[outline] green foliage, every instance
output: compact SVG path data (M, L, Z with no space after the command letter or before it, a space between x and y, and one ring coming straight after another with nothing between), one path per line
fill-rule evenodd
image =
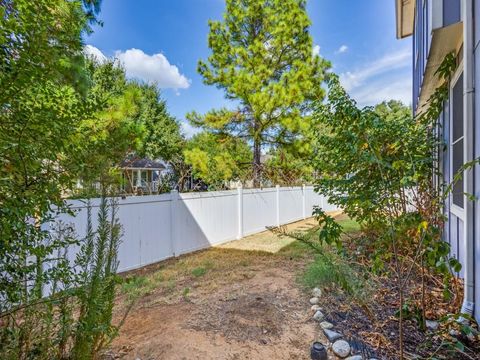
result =
M192 275L196 277L200 277L206 274L207 270L206 268L202 267L197 267L192 270Z
M342 246L341 238L342 232L343 234L342 226L336 222L334 218L327 214L319 207L315 207L313 213L320 226L319 235L318 235L320 243L323 244L334 245L340 250Z
M251 161L252 155L249 146L241 139L228 136L223 136L217 135L207 132L201 132L193 137L188 141L184 150L185 162L191 166L193 175L207 184L212 186L224 184L225 181L232 180L241 180L245 179L248 173L248 169L246 168Z
M290 246L284 253L291 257L293 256L298 257L306 252L306 249L312 249L315 256L314 261L308 265L305 271L301 273L300 280L302 284L309 288L315 287L340 289L353 300L362 305L367 304L369 296L373 290L373 284L368 280L367 273L359 265L354 265L341 249L341 238L352 235L359 230L358 224L349 219L342 219L337 222L330 216L317 207L315 213L320 225L307 231L287 232L281 234L298 240Z
M212 52L207 61L199 61L198 70L206 84L215 86L224 91L227 98L238 102L238 108L234 110L225 109L213 110L203 116L192 112L188 117L192 124L214 133L240 136L253 144L253 176L257 186L260 178L260 156L263 145L291 145L295 143L299 133L309 127L310 118L308 114L312 104L323 99L324 91L321 86L329 64L317 55L313 55L312 40L309 31L310 21L307 14L304 0L251 0L247 1L227 0L224 21L210 21L209 46Z
M333 288L342 290L355 301L361 304L367 304L370 296L373 290L373 286L366 278L366 274L363 274L359 268L355 268L348 260L333 252L329 251L325 251L322 255L317 255L314 261L310 264L302 275L301 280L304 285L309 288L317 287L326 288Z
M426 263L430 267L434 267L448 277L450 266L459 267L449 258L449 245L439 239L443 218L440 207L442 203L441 195L431 186L432 182L431 177L434 172L434 150L441 142L433 136L428 136L431 132L432 120L428 121L422 116L422 121L418 121L411 116L410 109L395 101L380 104L375 107L358 109L354 101L350 99L340 85L337 78L333 76L329 82L329 102L317 108L317 119L319 123L317 135L316 151L319 155L315 158L314 165L321 176L317 182L317 191L329 197L329 201L342 207L347 214L361 223L370 236L378 241L375 252L374 266L377 270L384 266L377 257L390 258L393 250L391 246L394 237L401 251L406 251L405 256L413 256L420 242ZM436 111L429 111L435 115Z
M277 184L285 186L297 186L309 183L313 180L313 169L308 158L297 151L282 148L271 150L267 156L270 156L263 166L263 179L268 180L273 184ZM305 143L309 143L306 140Z
M77 239L72 229L63 223L46 231L58 213L67 211L63 199L85 168L84 158L89 145L78 138L79 128L95 118L102 100L109 104L109 96L116 91L124 79L112 77L102 86L109 91L108 96L101 93L101 87L93 85L91 68L84 60L82 36L90 30L90 24L95 23L101 0L40 0L36 1L16 0L0 0L0 260L0 341L2 345L2 359L62 359L69 356L72 344L92 330L96 345L83 355L92 359L112 333L110 327L116 252L117 226L107 226L107 218L101 219L102 237L109 228L108 241L104 242L90 229L85 243ZM79 275L68 259L67 249L72 246L81 246L87 268ZM82 291L92 288L93 279L89 271L98 267L103 267L96 277L102 285L90 298L90 302L81 304ZM92 320L84 329L78 325L77 318L84 311L90 312L96 308L95 331ZM119 73L111 66L106 73ZM99 256L100 251L106 253L102 260ZM105 137L100 131L98 138Z
M138 149L138 153L153 159L161 158L166 161L170 160L183 149L184 140L181 134L179 122L173 116L169 114L166 103L161 97L160 91L156 85L141 84L139 85L142 95L139 112L137 116L137 122L142 125L144 134L140 149Z
M100 205L98 215L98 229L93 233L91 219L91 208L88 209L88 224L86 241L77 259L77 264L81 269L79 276L80 281L76 284L77 288L76 294L79 302L79 313L73 341L73 346L71 352L74 359L94 359L101 349L105 347L116 334L116 329L112 324L112 316L115 297L116 273L118 266L117 254L121 236L121 228L116 216L117 208L113 199L109 205L108 200L103 196Z
M438 356L432 356L431 359L436 359L445 358L445 356L449 356L449 358L455 358L460 354L472 359L476 358L478 354L475 348L475 338L478 338L479 333L474 324L474 319L467 314L462 314L450 315L450 314L439 319L439 328L430 336L434 339L440 339L441 343L438 345L434 355L439 354ZM469 341L470 345L474 344L473 348L470 348L464 344L466 338L472 339L474 341ZM453 333L456 336L452 336ZM429 344L424 344L428 346Z
M427 304L425 298L425 273L429 271L442 275L445 283L445 295L450 297L452 270L459 270L461 266L456 259L450 259L450 246L441 237L444 221L443 204L451 189L451 185L435 187L432 177L439 175L435 165L437 152L444 148L443 141L436 136L437 121L448 95L448 82L455 65L455 57L450 54L445 58L437 72L442 83L429 100L427 108L414 118L410 113L410 109L395 101L385 102L376 106L359 109L341 86L337 77L332 75L329 80L328 103L318 105L315 114L317 122L314 166L319 176L316 189L320 193L329 197L329 202L339 205L349 216L358 221L366 232L371 244L365 255L371 259L372 270L381 271L388 270L386 274L395 277L399 299L399 327L400 347L399 356L403 359L403 319L413 317L419 319L421 328L425 328L424 322ZM420 278L422 285L421 306L411 307L407 295L413 274ZM331 219L325 218L322 213L320 219L324 223L325 239L339 240L338 228L330 224Z
M47 272L40 271L45 259L66 245L63 240L55 240L46 243L47 233L38 225L49 221L52 207L63 205L61 194L73 184L76 174L68 171L64 160L71 155L73 150L69 140L75 132L77 122L88 116L82 104L88 83L85 76L81 35L88 30L88 23L94 20L94 13L85 13L83 5L88 2L59 0L19 1L1 0L0 8L0 260L0 314L14 305L34 301L41 295L41 281L62 275L63 267L57 267ZM36 282L36 295L32 297L28 295L27 287ZM88 1L94 11L99 1Z
M55 256L51 256L46 263L52 264L54 272L48 276L35 278L36 286L50 291L37 295L30 289L27 295L34 299L28 303L11 304L7 311L1 313L0 337L2 345L2 359L63 359L67 358L82 359L94 359L116 334L116 327L112 325L112 316L115 294L117 262L117 251L121 234L121 229L116 217L116 205L103 197L100 204L97 229L92 229L91 206L88 207L87 231L84 239L76 240L73 229L59 222L52 237L66 246L57 249ZM80 250L73 264L67 259L68 245L77 245Z
M130 152L134 151L140 146L139 141L142 135L142 127L132 119L138 112L138 102L141 97L139 89L134 85L127 84L124 71L113 62L108 62L100 64L90 60L87 65L87 72L90 86L85 104L90 116L79 122L71 142L76 149L75 156L68 158L70 166L75 168L85 186L98 181L108 184L114 174L110 171Z
M180 151L183 140L178 122L168 113L165 102L161 98L161 94L156 86L127 81L125 77L125 72L116 61L108 61L101 63L90 60L88 64L88 75L90 86L86 101L86 106L92 116L80 122L72 142L77 148L76 157L69 158L71 167L77 165L84 187L96 182L106 185L110 183L119 184L118 173L118 164L132 153L154 159L161 158L167 161Z
M395 101L381 104L374 108L370 107L358 109L354 101L350 99L341 86L337 78L333 75L329 81L329 102L317 108L316 117L319 124L316 131L316 137L314 166L320 176L317 181L317 190L329 197L329 201L342 207L348 215L363 223L371 223L382 220L391 207L392 200L398 195L399 205L407 208L407 191L417 185L419 181L427 181L432 171L432 159L429 150L431 144L426 141L426 128L416 123L411 114L410 109Z

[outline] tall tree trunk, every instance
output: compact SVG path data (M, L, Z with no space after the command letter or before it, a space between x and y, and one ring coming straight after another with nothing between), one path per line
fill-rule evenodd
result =
M261 146L260 139L257 137L254 138L253 153L253 184L255 188L260 187L261 185L261 178L262 172L261 165L262 167L261 160Z

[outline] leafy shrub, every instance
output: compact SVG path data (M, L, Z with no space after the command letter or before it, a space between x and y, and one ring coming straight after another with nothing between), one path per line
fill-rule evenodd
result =
M116 216L117 209L114 203L109 206L106 198L102 198L98 215L98 227L95 234L92 228L90 206L88 210L87 236L76 262L81 268L76 290L76 295L79 305L79 314L73 339L72 356L76 359L94 359L101 349L105 347L116 334L117 329L112 324L112 316L115 298L116 274L118 266L117 253L121 235L121 228Z
M339 206L352 218L361 224L371 242L368 252L372 268L377 271L388 269L387 274L395 277L399 299L399 330L400 346L399 357L403 360L403 319L412 312L408 310L407 288L413 273L419 273L422 285L422 309L415 312L420 320L421 327L425 329L425 272L430 271L442 274L447 285L452 276L452 270L458 270L460 265L456 259L450 258L450 245L441 239L444 220L442 205L452 186L435 186L432 177L441 175L436 172L436 155L443 145L435 130L445 100L448 95L448 80L456 64L455 58L451 53L444 60L437 72L442 84L434 93L423 113L414 118L409 108L396 101L385 102L373 107L359 108L342 87L337 76L333 75L328 80L328 102L319 105L315 114L317 121L316 157L313 162L318 174L316 189L319 193L328 197L330 202ZM320 211L317 215L321 225L320 240L341 249L343 245L340 229L329 216ZM327 274L328 269L323 264L318 273ZM337 280L344 281L340 275Z
M121 228L116 219L116 206L105 198L101 200L98 217L98 227L94 232L91 219L91 206L88 207L87 236L81 240L75 240L73 229L60 223L52 236L58 242L65 244L65 248L58 250L54 259L46 259L51 266L44 271L43 266L39 268L39 275L31 287L25 288L26 295L22 303L10 303L0 315L0 341L2 345L1 359L63 359L67 358L82 359L94 359L116 334L116 327L112 325L112 316L115 294L117 259L117 251L121 235ZM80 250L72 265L68 259L69 246L79 246Z

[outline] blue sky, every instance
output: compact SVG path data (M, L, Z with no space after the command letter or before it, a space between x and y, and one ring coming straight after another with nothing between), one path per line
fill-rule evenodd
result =
M124 65L129 76L155 82L160 86L170 112L179 119L187 136L195 132L185 121L185 114L193 110L203 113L211 109L229 105L222 92L211 86L204 85L196 70L198 60L207 58L210 52L207 45L208 19L221 19L224 8L224 0L103 0L100 18L104 23L103 27L95 27L93 34L85 38L88 50L98 56L117 56ZM395 37L395 13L393 0L308 0L308 12L312 22L311 33L318 52L333 63L333 71L340 75L342 83L361 106L374 104L383 100L394 98L409 104L411 95L411 39L398 41Z

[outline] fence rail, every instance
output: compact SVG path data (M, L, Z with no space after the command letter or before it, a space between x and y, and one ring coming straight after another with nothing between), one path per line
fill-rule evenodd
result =
M311 186L297 187L277 187L273 188L257 189L246 189L240 188L236 190L193 193L179 193L175 191L168 194L133 197L118 200L118 217L123 229L123 236L118 255L120 272L136 269L169 258L220 244L262 231L268 226L278 226L310 217L314 206L319 206L326 211L337 210L324 197L316 194ZM72 225L80 238L85 236L87 224L87 202L83 200L72 200L67 202L76 215L60 214L57 221ZM92 208L92 222L95 227L100 199L93 199L89 201ZM69 257L74 258L77 249L69 249Z

